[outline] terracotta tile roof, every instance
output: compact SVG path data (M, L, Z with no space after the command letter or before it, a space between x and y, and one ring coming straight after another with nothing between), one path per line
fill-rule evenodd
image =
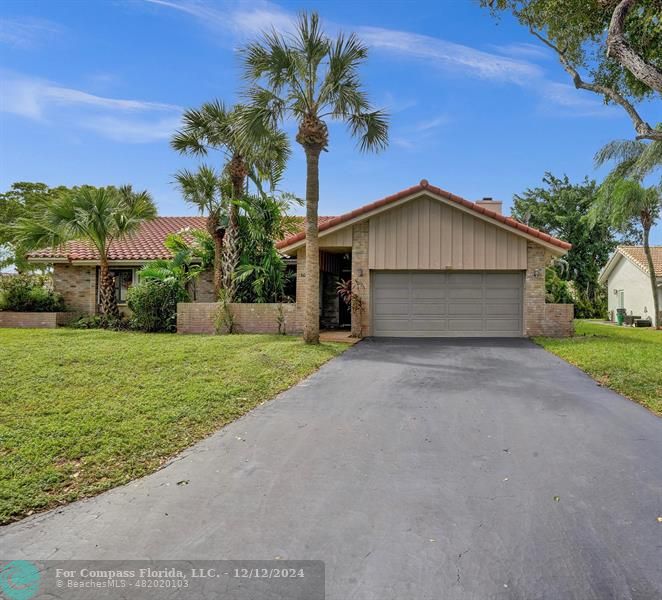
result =
M141 228L132 236L124 240L112 243L109 250L109 261L127 260L144 261L171 258L171 253L165 248L164 241L169 234L178 232L185 228L200 229L205 230L206 218L198 216L187 216L183 217L159 217L143 224ZM31 252L28 256L32 259L42 260L53 259L66 259L72 261L81 261L98 260L98 252L88 243L75 241L67 243L62 249L47 249ZM302 233L304 229L304 217L294 217ZM324 216L319 218L320 227L327 221L336 217Z
M620 246L616 249L633 262L646 273L649 273L647 258L646 257L643 246ZM654 270L657 277L662 277L662 246L651 246L651 251L653 259Z
M425 190L503 223L513 229L520 231L565 250L569 249L573 246L569 243L553 237L548 234L519 222L511 217L507 217L435 186L429 184L424 178L419 184L361 207L339 216L326 220L320 224L320 231L336 226L411 195ZM301 231L286 238L277 244L277 248L283 248L305 239L305 232Z
M152 260L171 257L171 253L164 246L165 239L169 234L178 232L186 228L205 229L206 217L158 217L155 219L144 223L134 235L121 241L112 242L109 251L109 260ZM75 241L67 243L62 249L46 249L30 253L28 258L45 259L60 259L64 258L72 261L81 260L98 260L99 256L96 250L88 243Z

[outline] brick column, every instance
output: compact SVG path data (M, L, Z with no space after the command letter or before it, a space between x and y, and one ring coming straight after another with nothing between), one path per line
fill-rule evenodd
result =
M369 222L366 220L353 226L352 263L352 279L359 283L360 292L363 298L364 304L361 327L357 321L358 315L352 314L352 323L351 327L352 335L359 335L360 332L365 336L371 335L370 326L371 321L370 308L370 283L369 260L368 250L369 246Z
M547 253L544 247L529 241L527 245L527 267L524 288L524 316L525 336L531 336L543 335L545 316L545 269L548 259Z

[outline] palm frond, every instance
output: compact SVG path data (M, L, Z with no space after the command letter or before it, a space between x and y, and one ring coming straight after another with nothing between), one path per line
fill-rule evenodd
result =
M361 151L378 151L387 147L388 143L388 116L383 112L379 110L369 112L352 114L347 117L350 131L353 137L359 138L359 147Z

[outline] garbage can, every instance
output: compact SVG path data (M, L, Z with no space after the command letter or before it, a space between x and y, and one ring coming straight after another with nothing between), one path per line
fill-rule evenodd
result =
M618 308L616 312L616 321L619 326L622 326L624 322L626 311L626 309L622 308Z

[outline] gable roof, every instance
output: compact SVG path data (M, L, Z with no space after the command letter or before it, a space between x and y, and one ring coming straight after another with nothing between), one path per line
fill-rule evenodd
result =
M648 263L643 246L618 246L600 274L599 280L602 284L606 280L613 269L618 263L620 258L623 257L627 259L637 266L644 274L649 275ZM650 246L653 260L654 270L656 277L662 277L662 246Z
M196 216L185 216L181 217L158 217L150 221L143 223L137 232L123 240L111 242L108 253L110 261L132 261L141 262L160 259L168 259L172 257L171 253L165 246L165 240L168 235L179 232L186 228L202 230L206 230L206 217ZM48 248L28 253L29 262L99 261L98 251L90 244L82 241L67 242L63 247L55 249ZM303 231L305 223L303 217L293 217L299 230ZM320 226L335 217L319 217Z
M564 251L568 250L572 247L570 243L563 241L541 231L519 222L511 217L507 217L474 202L470 201L430 184L424 178L419 184L361 207L339 216L332 218L321 223L319 228L320 232L330 229L351 221L359 220L363 217L386 209L392 204L424 191L437 196L468 209L497 222L509 229L541 240ZM279 249L286 250L305 239L305 230L287 237L276 245Z

